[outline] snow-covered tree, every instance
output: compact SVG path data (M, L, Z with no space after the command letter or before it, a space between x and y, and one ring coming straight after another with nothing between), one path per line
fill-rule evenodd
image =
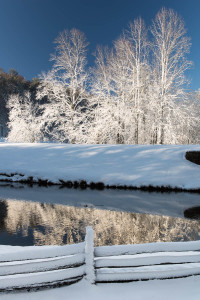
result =
M184 85L186 84L185 71L192 65L187 59L187 54L189 51L190 45L190 41L186 34L185 26L183 21L174 10L163 8L158 12L151 28L151 32L153 36L153 52L154 60L152 84L152 96L149 109L152 109L154 118L151 118L149 123L152 122L153 138L153 142L162 144L167 143L179 143L180 141L177 125L177 120L179 120L179 124L183 125L185 120L184 113L178 103L178 100L185 98L185 94Z
M186 123L185 121L185 126L184 131L186 134L188 139L188 143L200 144L200 90L196 90L198 91L194 91L187 93L187 101L185 105L185 109L187 110L187 115L189 120ZM189 122L189 127L188 125Z
M43 122L46 133L48 136L57 141L73 143L86 142L87 127L89 123L87 119L89 115L88 113L91 108L88 99L87 86L88 74L85 69L86 65L86 49L88 44L83 33L75 29L69 31L65 30L61 32L55 41L56 45L56 54L51 56L54 62L53 69L46 74L43 74L41 78L41 83L38 90L37 98L40 99L42 97L47 96L48 101L44 106Z
M127 57L128 57L130 71L128 80L130 84L130 90L131 98L133 102L133 118L132 122L134 125L134 142L137 144L146 142L145 130L145 119L148 96L150 80L149 52L149 47L148 32L145 25L144 21L140 18L134 20L134 22L129 24L129 29L125 33L125 37L129 43L126 46Z
M116 87L115 82L113 68L117 68L115 59L113 51L107 49L103 49L98 46L96 53L96 66L93 70L93 79L91 88L92 92L93 100L94 98L96 103L95 112L95 118L91 130L90 141L96 143L123 143L123 130L122 119L120 115L120 105L118 100L118 96L116 92Z
M147 63L148 52L147 31L144 22L139 18L130 24L129 30L120 38L114 42L114 48L110 50L106 49L104 51L98 47L96 58L96 68L94 74L94 80L92 88L94 94L97 98L98 104L96 108L96 121L95 128L98 133L100 132L103 138L102 142L123 143L140 143L144 142L144 105L146 98L148 83L148 61Z
M120 38L115 41L111 49L98 47L96 53L96 62L91 75L86 67L87 42L84 34L76 29L62 31L55 41L56 45L55 52L50 58L54 63L51 71L41 75L37 95L40 112L35 111L38 109L31 101L30 95L11 97L8 104L10 110L9 133L9 140L16 141L35 141L39 139L73 143L98 143L143 144L147 143L154 144L191 143L198 140L197 136L199 116L196 109L198 101L191 101L185 89L186 83L185 72L191 65L187 58L190 46L190 41L186 33L184 22L173 10L162 8L156 16L150 29L152 35L150 40L143 20L139 18L130 23L128 30L124 31Z
M41 118L37 117L38 106L32 101L30 92L26 92L23 96L16 94L11 95L8 100L7 105L8 110L9 108L9 116L8 129L9 127L8 140L10 142L38 142L41 138L41 134L40 119Z

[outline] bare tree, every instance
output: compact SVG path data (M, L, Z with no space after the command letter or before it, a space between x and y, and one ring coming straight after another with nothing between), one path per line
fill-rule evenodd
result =
M93 70L93 76L91 85L91 89L93 98L96 103L95 110L95 116L93 124L91 128L90 135L90 142L99 144L104 143L116 143L119 130L116 115L117 108L115 98L116 100L116 92L113 79L113 74L112 69L110 63L113 57L113 52L107 48L103 49L100 47L98 47L96 53L96 66Z
M134 128L135 134L134 139L136 144L141 143L145 143L145 118L148 95L149 77L150 72L149 61L149 48L148 33L144 22L140 17L136 19L135 18L134 22L129 24L129 29L125 33L125 37L129 42L126 46L126 50L129 63L130 73L128 81L130 82L130 89L131 97L133 101L133 110Z
M186 56L189 51L190 45L190 39L187 37L184 23L174 10L163 8L158 12L151 28L151 32L153 36L153 44L154 66L153 76L154 93L152 93L154 103L151 107L156 107L156 114L155 118L157 122L156 128L156 135L155 142L160 144L174 142L178 142L178 139L172 137L172 132L175 132L175 125L174 121L178 118L183 121L184 117L180 115L181 111L178 107L176 101L184 98L185 93L184 84L186 83L185 72L191 65Z
M112 50L105 49L104 51L98 47L96 58L95 80L93 86L94 95L96 95L98 100L97 115L101 121L100 126L104 123L105 128L101 132L107 127L106 134L107 134L106 139L114 143L141 143L145 140L142 136L144 132L144 104L147 91L148 81L147 83L148 73L148 64L147 60L148 52L147 32L141 17L130 24L129 30L120 38L114 42L114 46Z
M69 31L65 30L61 32L55 41L56 45L56 53L51 58L54 62L53 68L51 72L42 75L41 80L41 84L38 90L37 98L47 96L48 100L47 105L45 106L43 118L46 122L45 131L57 141L74 143L81 142L85 142L83 137L86 133L87 129L86 130L87 117L86 112L89 108L87 96L87 86L88 74L85 69L86 63L86 50L88 44L84 35L84 34L76 29L73 29Z

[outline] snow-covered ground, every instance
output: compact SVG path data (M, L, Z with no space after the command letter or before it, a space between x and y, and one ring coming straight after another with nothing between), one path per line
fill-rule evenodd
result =
M68 180L82 180L98 182L100 181L106 184L141 186L142 185L166 186L179 187L188 189L193 188L200 188L200 166L196 165L185 160L185 152L188 150L200 150L200 145L174 146L135 146L125 145L121 146L117 145L72 145L50 144L18 144L0 143L0 173L4 173L8 174L15 173L24 174L23 179L33 176L35 180L42 179L46 179L55 183L59 183L59 179ZM200 276L193 276L188 278L168 280L152 280L144 282L135 282L119 284L103 284L91 285L84 279L77 283L70 286L34 292L21 292L5 294L5 293L0 294L0 300L10 300L63 299L67 298L71 300L78 299L88 300L93 299L97 300L100 299L127 299L160 299L193 300L200 299ZM20 248L7 246L6 253L18 251ZM22 176L14 175L11 180L17 181ZM0 246L0 251L5 252L5 248L1 248ZM4 175L0 178L7 178Z
M24 292L8 294L0 294L0 300L37 300L41 299L46 300L55 300L59 299L80 300L78 299L87 300L103 300L101 299L110 300L148 300L170 300L200 300L200 276L195 276L181 279L163 280L153 280L142 282L137 282L110 284L105 284L91 285L84 279L78 283L69 286L53 289L34 292Z
M67 299L74 300L81 299L86 300L100 300L104 299L115 300L129 299L144 300L148 299L161 300L159 299L166 300L170 299L173 300L199 300L200 290L200 276L190 276L192 277L166 280L154 280L125 283L113 283L92 285L85 279L83 279L79 282L72 285L58 288L27 292L26 291L7 293L0 293L0 300L36 300L40 299L47 300ZM23 247L4 246L0 246L0 255L4 255L6 253L12 256L16 253L19 255L22 250L23 253ZM34 248L34 252L37 247L30 247L30 251ZM46 246L53 250L54 246Z
M23 174L24 176L16 175L9 179L15 181L33 176L34 180L43 179L56 183L61 182L58 180L86 180L88 183L93 182L100 182L111 185L130 185L138 187L144 185L180 187L185 189L200 188L200 166L193 164L185 159L185 152L188 150L200 150L200 145L156 145L152 146L146 145L141 146L129 145L80 145L58 144L18 144L0 143L0 173L4 173L8 174L13 173ZM8 178L1 175L0 179Z

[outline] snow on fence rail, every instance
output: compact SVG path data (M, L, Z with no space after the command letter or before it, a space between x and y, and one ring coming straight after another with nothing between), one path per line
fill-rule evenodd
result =
M200 241L195 241L191 242L149 243L143 244L110 246L96 247L94 251L95 255L96 282L111 282L140 280L157 279L174 278L200 274Z
M57 285L76 282L85 276L90 283L101 282L122 282L136 280L161 279L183 277L200 274L200 241L188 242L154 243L135 245L103 246L94 248L94 233L91 227L87 227L86 232L85 242L73 245L61 246L47 246L25 247L20 248L15 252L0 254L0 290L8 290L48 286Z
M75 282L80 279L85 275L85 243L79 243L79 244L64 246L59 246L25 247L21 248L15 252L0 255L0 290L10 290L17 289L38 287L55 285L70 282Z

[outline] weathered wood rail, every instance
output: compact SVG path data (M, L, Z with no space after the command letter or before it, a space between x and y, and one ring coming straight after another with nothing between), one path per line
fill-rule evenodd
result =
M195 275L200 275L200 241L188 242L156 243L133 245L108 246L94 247L94 234L91 227L87 227L85 242L73 245L61 246L51 246L23 247L19 248L14 252L0 253L0 291L20 289L27 289L49 286L55 286L77 282L85 276L90 283L111 282L123 282L139 280L162 279L184 277Z

